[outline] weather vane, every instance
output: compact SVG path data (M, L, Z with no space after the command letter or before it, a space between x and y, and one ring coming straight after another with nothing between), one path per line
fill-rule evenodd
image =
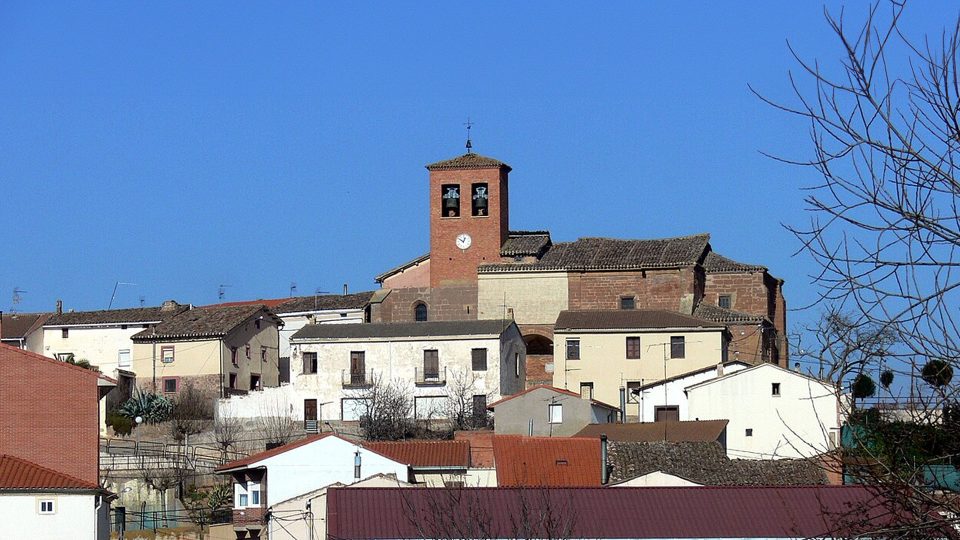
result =
M467 133L466 148L468 154L472 153L471 130L472 126L474 125L471 121L469 117L468 117L467 121L464 125L466 126Z

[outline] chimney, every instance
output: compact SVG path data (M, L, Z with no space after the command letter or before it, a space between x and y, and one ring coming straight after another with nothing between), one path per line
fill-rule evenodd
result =
M348 293L348 285L349 284L345 283L343 285L343 295L347 295Z
M608 457L608 442L606 434L601 434L600 438L601 450L601 464L602 468L601 475L601 481L602 485L606 485L609 480L610 467Z
M177 302L173 300L167 300L163 302L160 312L169 312L174 311L180 306Z
M56 314L58 315L62 315L63 311L63 303L61 299L56 300Z
M724 372L724 366L722 362L717 364L716 369L716 376L719 377L723 376Z

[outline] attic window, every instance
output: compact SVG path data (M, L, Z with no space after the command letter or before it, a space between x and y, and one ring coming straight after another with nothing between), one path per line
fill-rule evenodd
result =
M732 300L731 295L719 295L718 300L718 307L725 309L731 309L732 304Z
M65 339L69 337L69 329L67 328L62 328L61 332L61 336L64 340Z
M635 297L631 296L624 296L620 298L620 310L635 310Z
M781 395L780 390L780 383L776 382L771 384L771 395L774 396L779 396Z

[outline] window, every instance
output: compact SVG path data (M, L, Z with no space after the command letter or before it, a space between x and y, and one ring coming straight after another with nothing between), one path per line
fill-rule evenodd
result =
M123 349L118 351L118 367L123 368L131 366L132 362L131 355L131 351L128 349Z
M640 359L641 355L641 337L626 337L626 359Z
M303 374L317 374L317 352L303 352Z
M428 319L428 313L426 304L422 302L418 302L414 308L414 314L416 322L426 322Z
M234 389L238 388L237 387L237 374L235 373L230 373L229 376L229 388Z
M487 395L474 395L472 398L472 411L474 419L481 419L486 417L487 409Z
M580 339L566 339L566 360L580 360Z
M655 422L670 421L679 421L679 407L675 405L669 405L665 406L655 406Z
M261 346L260 351L261 362L266 362L267 360L267 347L265 346Z
M178 379L174 378L163 378L162 381L163 393L176 393L178 390Z
M446 184L441 186L441 216L446 217L460 217L460 186L456 184Z
M488 216L488 202L489 196L487 183L474 183L471 190L472 208L472 216Z
M231 350L231 362L234 366L238 366L238 351L237 347L232 347Z
M175 346L161 346L161 363L173 363L175 358Z
M593 394L594 386L593 382L580 382L580 392L581 398L586 399L593 399Z
M250 374L250 390L252 391L261 390L261 376L258 374Z
M731 295L719 295L718 300L718 306L725 309L731 309L732 305L732 299Z
M55 499L42 499L38 501L38 514L55 514Z
M255 506L260 506L260 484L255 482L248 482L247 490L250 495L250 505Z
M352 385L362 385L366 383L365 356L365 351L352 351L350 354L350 377Z
M671 354L670 359L678 359L685 358L685 340L684 336L673 336L670 338Z
M64 340L65 339L69 337L69 329L67 328L62 328L61 331L61 336Z
M248 360L251 359L251 347L249 344L245 346L245 355Z
M745 436L748 437L752 437L753 435L753 429L751 428L747 428L745 431Z
M487 370L487 348L476 348L472 350L472 371L483 371Z
M631 296L625 296L620 298L620 310L635 310L635 297Z
M640 396L642 386L640 381L628 381L626 384L627 394L627 398L628 402L635 396Z
M549 423L553 424L558 423L562 423L562 404L550 404L548 407L549 419Z
M514 353L514 361L515 373L515 377L519 377L520 375L520 357L519 353Z
M235 508L246 508L249 504L249 495L246 488L246 484L238 483L234 485L236 490L235 497L236 503Z
M439 379L439 358L437 350L423 350L423 372L425 380L435 380Z
M774 396L780 396L780 383L772 383L771 390L771 395Z

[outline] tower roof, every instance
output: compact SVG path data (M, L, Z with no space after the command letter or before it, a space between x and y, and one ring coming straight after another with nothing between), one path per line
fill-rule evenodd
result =
M513 169L508 165L496 159L473 153L467 153L460 156L426 165L428 170L482 169L493 168L500 168L504 169L508 172Z

